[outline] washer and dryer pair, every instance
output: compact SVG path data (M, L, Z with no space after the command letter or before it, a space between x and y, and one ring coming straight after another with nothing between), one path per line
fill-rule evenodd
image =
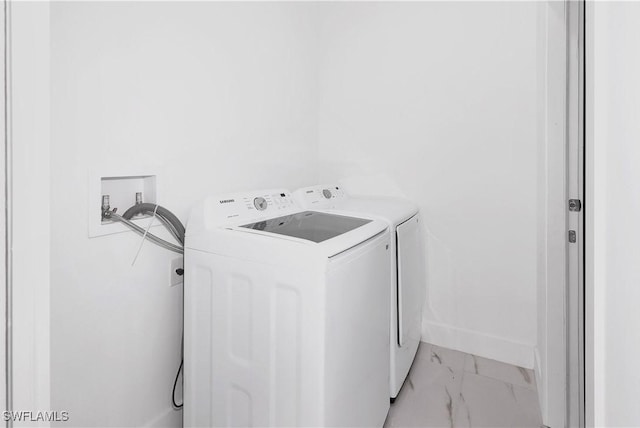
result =
M393 353L388 352L390 342L406 348L413 337L410 329L404 332L404 323L396 323L397 334L389 335L393 317L391 277L395 248L406 248L396 240L411 231L400 222L391 236L389 221L364 211L348 210L340 211L333 207L305 209L288 190L276 190L231 194L207 198L193 209L187 226L185 256L184 426L382 426L389 408L389 384ZM395 271L403 272L405 265L403 260Z

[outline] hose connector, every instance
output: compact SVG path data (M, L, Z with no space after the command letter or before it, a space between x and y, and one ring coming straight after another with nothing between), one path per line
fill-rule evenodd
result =
M110 199L109 195L102 195L102 206L101 204L102 219L103 221L107 220L111 220L111 214L116 213L117 209L117 208L110 209Z
M109 219L111 213L110 210L110 196L108 195L102 195L102 202L101 206L102 218L103 221Z

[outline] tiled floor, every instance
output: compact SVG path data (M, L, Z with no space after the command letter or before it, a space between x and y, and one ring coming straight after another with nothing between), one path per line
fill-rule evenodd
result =
M533 371L491 360L427 344L422 342L408 377L398 397L392 405L384 428L412 427L541 427L542 423Z

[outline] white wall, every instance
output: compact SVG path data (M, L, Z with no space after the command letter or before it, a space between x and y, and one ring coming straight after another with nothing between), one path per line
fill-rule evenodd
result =
M593 2L587 9L587 151L587 275L586 292L587 340L586 349L587 377L587 423L592 426L640 426L640 407L637 400L640 395L640 374L636 369L640 352L640 313L637 306L640 301L640 247L638 239L640 235L640 168L640 120L640 44L640 2Z
M130 232L88 239L87 210L98 212L98 206L88 206L88 178L94 171L126 171L130 174L153 169L159 172L161 203L186 221L190 205L205 195L215 192L288 185L294 188L315 181L316 133L315 70L313 5L226 3L106 3L56 2L51 5L52 138L51 167L51 331L52 409L69 410L72 426L180 426L180 413L171 411L170 393L180 354L182 287L169 288L169 267L173 254L147 243L134 267L130 266L140 238Z
M566 427L566 322L568 315L566 311L567 249L567 225L566 212L567 190L567 117L567 50L566 35L567 11L565 2L548 1L538 3L538 128L538 136L537 249L537 336L535 356L535 368L537 388L544 425L552 427Z
M536 64L537 20L535 3L517 2L428 2L406 3L325 4L320 34L319 79L319 149L321 180L345 179L346 188L359 193L385 193L403 195L419 202L426 224L428 282L422 340L531 368L536 337L536 313L537 69Z

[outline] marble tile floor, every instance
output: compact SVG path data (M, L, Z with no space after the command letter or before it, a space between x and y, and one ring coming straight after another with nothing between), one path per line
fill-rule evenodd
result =
M385 428L414 427L541 427L542 423L534 375L533 371L429 344L422 342L420 346L410 373L400 393L392 405L385 424Z

